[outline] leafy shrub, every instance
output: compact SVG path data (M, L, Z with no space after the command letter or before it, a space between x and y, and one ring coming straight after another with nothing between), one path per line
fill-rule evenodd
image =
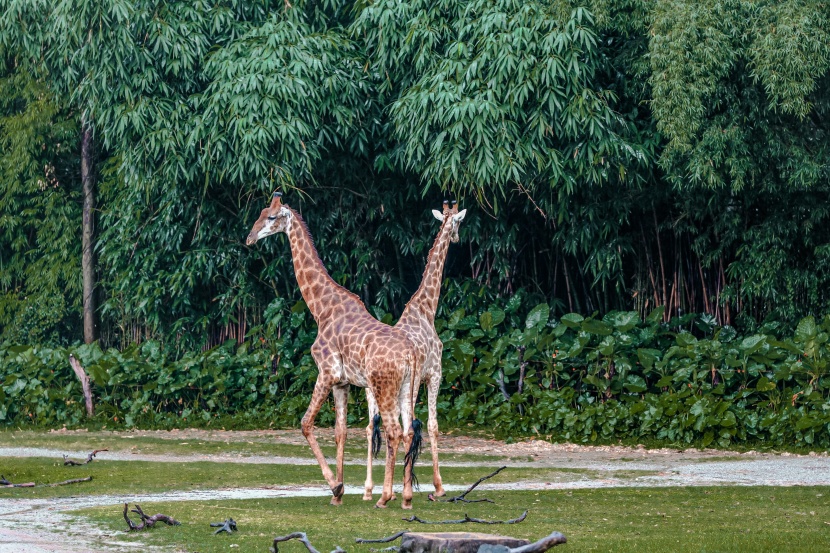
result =
M634 312L611 312L600 318L569 314L554 319L544 302L524 313L522 295L478 308L475 294L467 294L462 308L440 311L435 325L445 345L439 411L446 424L485 426L507 436L534 434L580 442L646 438L677 444L728 446L737 443L762 443L771 446L830 447L829 316L818 322L812 317L804 317L791 337L778 337L766 332L739 337L733 328L716 326L708 315L684 315L663 324L661 308L642 320ZM9 425L77 425L84 422L80 387L66 360L70 351L83 362L94 383L98 423L116 426L203 426L217 423L241 426L296 426L306 409L317 373L308 351L317 331L302 302L289 308L278 299L269 309L266 324L253 330L251 340L240 346L231 341L207 351L172 359L156 341L118 351L89 346L54 348L0 345L0 422ZM366 416L362 393L352 395L349 421L354 424ZM333 411L324 407L318 419L322 425L332 424Z

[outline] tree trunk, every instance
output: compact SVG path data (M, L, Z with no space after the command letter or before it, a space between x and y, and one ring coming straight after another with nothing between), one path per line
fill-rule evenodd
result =
M96 261L94 253L95 223L95 187L92 164L92 132L91 125L85 121L82 125L81 158L81 176L83 192L82 254L83 302L83 317L84 339L85 343L91 343L98 339L97 309L95 292L96 276Z

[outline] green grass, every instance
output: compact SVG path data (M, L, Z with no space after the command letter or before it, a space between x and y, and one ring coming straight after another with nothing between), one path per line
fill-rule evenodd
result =
M200 462L166 463L143 461L96 461L82 466L66 467L61 460L44 458L0 458L0 473L13 483L34 482L38 484L55 483L70 479L92 476L93 481L57 487L39 488L0 488L0 499L8 497L63 497L79 495L157 493L172 490L185 490L259 487L281 485L325 485L319 466ZM613 476L630 478L653 473L645 471L600 472L583 469L543 469L509 468L489 481L495 483L507 483L528 480L541 480L551 482L565 482L590 477L595 478ZM489 472L490 468L474 467L442 467L441 472L445 484L468 485ZM362 486L365 478L364 466L347 465L344 469L346 484ZM421 465L415 467L422 482L431 482L431 466ZM383 467L377 465L374 469L375 484L382 484ZM396 472L398 482L403 478L400 464Z
M530 510L525 522L508 526L456 525L429 526L401 521L401 517L410 515L395 504L381 511L356 496L345 496L343 507L329 507L327 497L307 498L159 503L141 505L146 513L165 513L181 520L183 526L154 528L144 532L127 535L126 539L203 553L228 552L230 544L238 544L238 551L267 551L273 536L304 530L317 549L326 553L339 545L352 552L368 552L371 545L354 545L354 537L377 538L408 528L417 531L476 531L498 533L535 540L553 531L562 531L570 542L561 551L671 552L827 552L830 515L830 487L713 487L707 488L631 488L530 492L480 492L498 503L460 505L427 502L421 493L416 495L414 513L426 520L458 519L465 514L486 519L508 519ZM121 504L77 512L111 530L125 530ZM213 535L208 523L219 521L232 516L238 523L240 531L233 535ZM306 553L301 543L292 542L279 546L282 553Z
M124 432L114 432L104 431L72 433L45 432L25 430L21 431L0 431L0 447L34 447L56 449L68 451L88 451L105 448L111 451L123 451L149 455L191 455L214 454L252 456L256 455L311 458L310 448L306 445L278 443L274 438L266 436L247 436L225 439L203 435L188 436L186 432L159 432L157 437ZM346 460L364 462L367 453L364 429L354 428L350 430L345 453ZM468 462L495 461L506 457L481 454L456 454L441 452L440 461ZM325 455L334 457L336 451L333 444L324 439L319 439ZM431 462L431 454L427 447L422 457L425 462ZM523 457L516 460L527 460Z

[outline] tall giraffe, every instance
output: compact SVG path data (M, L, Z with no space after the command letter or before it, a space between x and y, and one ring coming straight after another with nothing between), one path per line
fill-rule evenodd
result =
M392 490L397 450L402 438L407 452L413 439L411 428L414 411L413 385L421 367L416 364L416 353L413 344L401 330L379 322L368 313L359 297L337 284L329 275L318 255L308 228L299 213L281 202L281 193L275 192L269 206L263 209L245 241L248 246L269 235L284 232L288 235L295 273L302 295L318 326L318 335L310 351L318 368L318 376L310 404L302 420L302 430L320 466L333 495L331 505L342 504L344 450L346 435L346 411L350 383L370 390L387 432L387 450L383 493L375 506L384 508L393 495ZM336 413L335 440L337 448L336 479L329 467L314 434L314 421L329 392L333 393ZM412 491L411 464L405 464L402 508L411 509Z
M420 286L407 304L401 317L394 327L404 331L415 346L421 369L415 380L414 387L416 400L421 380L425 381L428 392L428 427L433 464L433 481L436 498L445 495L438 463L438 447L437 398L442 376L442 368L441 363L443 344L435 330L434 321L439 299L444 266L449 244L459 242L458 230L466 214L466 209L459 213L455 200L450 207L449 202L443 201L443 211L433 210L433 214L442 224L428 257ZM371 499L372 483L372 457L375 446L370 438L364 497L365 501ZM370 423L367 429L367 437L371 437L377 424L374 416L378 412L374 408L375 403L371 395L372 391L367 389L366 393L369 406Z

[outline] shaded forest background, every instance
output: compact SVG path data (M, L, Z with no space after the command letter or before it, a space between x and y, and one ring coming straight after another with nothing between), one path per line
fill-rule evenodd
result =
M666 321L682 313L705 313L720 325L790 329L804 316L830 313L830 13L824 1L555 1L471 0L281 1L0 0L0 342L64 345L84 340L83 258L95 289L85 297L96 318L91 338L117 348L152 339L178 352L201 350L245 335L300 298L284 238L245 247L244 237L274 188L307 219L324 263L338 282L359 294L376 315L398 314L417 285L437 226L429 212L450 196L468 210L459 245L450 249L443 301L451 305L479 295L482 305L520 295L532 306L545 300L555 313L663 310ZM84 199L90 244L84 257Z

